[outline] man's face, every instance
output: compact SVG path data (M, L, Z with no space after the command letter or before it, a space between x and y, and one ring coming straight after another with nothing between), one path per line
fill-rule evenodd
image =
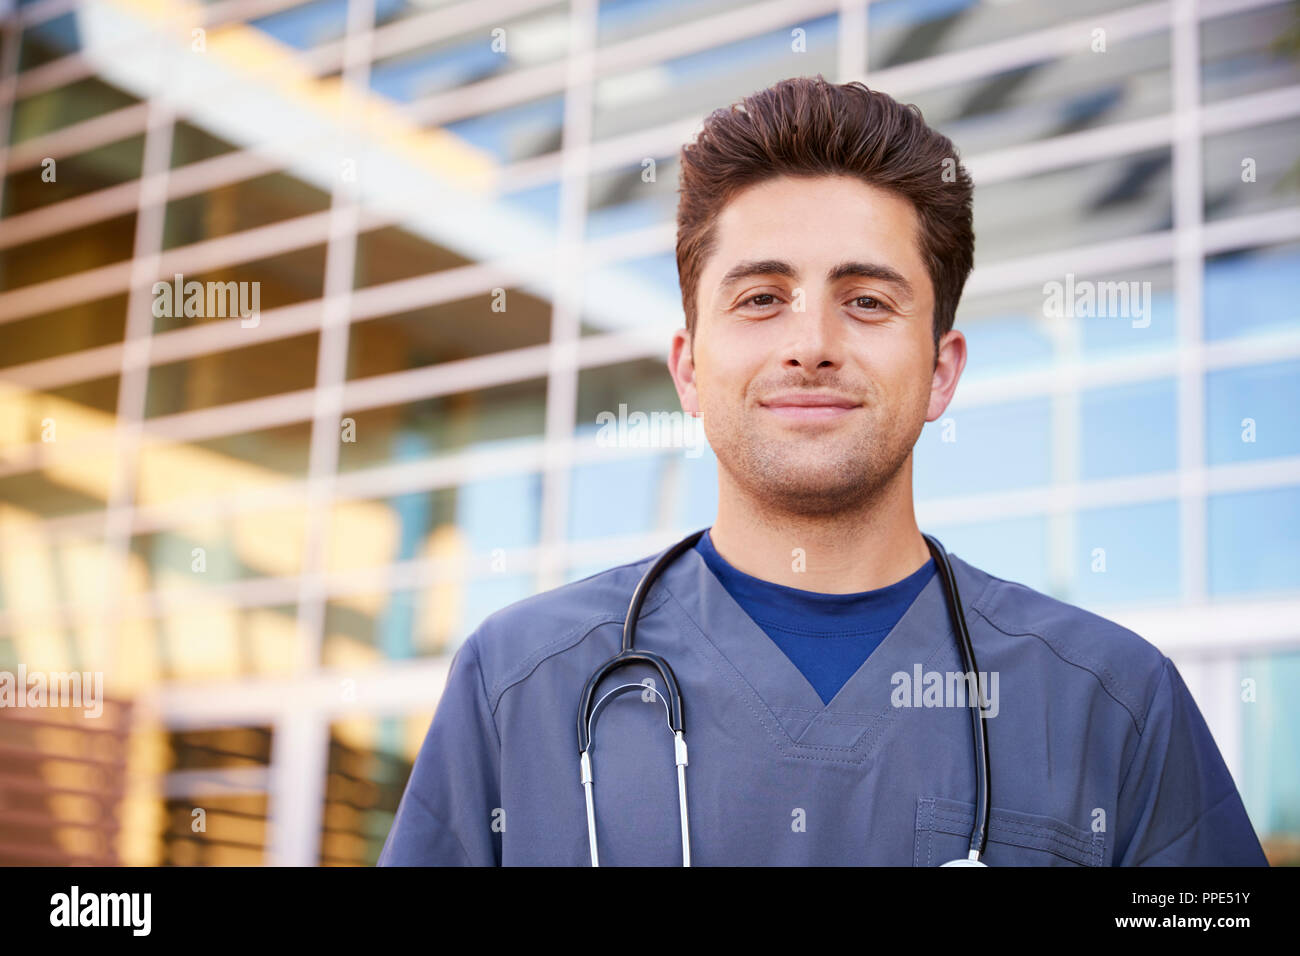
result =
M871 499L907 465L910 492L910 455L925 420L935 420L947 406L965 361L964 337L954 330L944 337L935 366L932 286L919 250L917 216L909 201L846 176L810 178L780 177L749 187L725 206L716 223L716 246L700 277L693 342L682 329L674 338L670 367L685 411L699 412L710 443L731 480L782 510L808 515L833 513Z

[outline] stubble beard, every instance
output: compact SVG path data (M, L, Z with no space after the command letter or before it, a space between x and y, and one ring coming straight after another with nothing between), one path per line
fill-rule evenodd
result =
M715 438L709 436L720 465L755 506L771 514L784 514L806 518L834 517L870 509L898 479L918 436L882 431L874 427L848 434L782 438L740 425Z

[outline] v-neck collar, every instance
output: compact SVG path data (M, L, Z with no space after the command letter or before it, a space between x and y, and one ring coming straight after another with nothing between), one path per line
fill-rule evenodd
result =
M715 663L739 676L759 713L766 712L781 732L775 739L781 750L804 757L859 762L867 757L897 712L890 702L894 673L913 674L917 664L924 670L960 667L961 657L949 614L941 574L936 572L874 652L826 705L794 663L732 598L695 549L690 549L665 569L660 580L695 631L716 650ZM949 554L969 626L969 608L977 602L992 579Z

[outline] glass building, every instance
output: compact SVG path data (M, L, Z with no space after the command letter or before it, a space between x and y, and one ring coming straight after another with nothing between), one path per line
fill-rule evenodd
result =
M1300 700L1284 690L1300 677L1300 26L1297 4L1246 0L759 0L10 0L0 59L0 670L100 673L118 719L111 734L65 734L16 710L0 719L0 862L363 864L375 861L456 648L488 613L533 593L648 554L714 518L716 465L708 449L605 439L609 417L680 410L665 364L670 333L683 324L674 255L677 154L708 112L792 74L859 80L917 106L956 143L976 183L976 266L957 316L971 355L954 403L916 447L917 518L962 559L1128 625L1174 658L1207 718L1273 862L1300 860ZM1052 289L1128 293L1124 310L1049 307Z

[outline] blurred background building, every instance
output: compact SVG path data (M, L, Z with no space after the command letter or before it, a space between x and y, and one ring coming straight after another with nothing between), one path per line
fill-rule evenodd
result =
M915 451L919 522L965 560L1125 623L1174 658L1210 724L1273 862L1300 860L1300 694L1300 558L1300 37L1296 4L1247 0L879 0L35 0L8 5L0 64L0 670L102 672L109 704L98 722L61 709L0 711L0 860L7 863L366 864L375 861L456 648L489 612L535 592L653 552L714 517L715 459L674 448L612 447L597 436L600 412L679 410L665 363L670 332L683 323L673 250L678 150L708 112L791 74L862 80L908 103L955 140L976 182L977 264L956 322L970 340L970 363L945 421L928 424ZM1065 280L1150 283L1148 319L1046 316L1043 284ZM256 291L258 315L159 306L155 281Z

